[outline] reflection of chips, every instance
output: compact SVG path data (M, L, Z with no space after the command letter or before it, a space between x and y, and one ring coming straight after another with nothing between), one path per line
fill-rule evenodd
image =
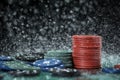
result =
M92 80L94 79L86 78L77 78L74 80ZM96 79L95 78L95 80L96 80Z
M64 77L73 77L80 76L80 72L78 70L74 69L66 68L68 69L56 69L52 71L51 71L53 76Z
M17 77L26 76L36 76L40 74L40 70L18 70L16 71L10 71L9 73L13 76Z
M2 75L0 75L0 80L2 80L4 76Z

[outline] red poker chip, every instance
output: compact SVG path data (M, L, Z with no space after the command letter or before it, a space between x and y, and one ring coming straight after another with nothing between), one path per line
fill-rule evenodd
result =
M81 67L79 66L84 67L97 67L95 66L99 67L102 65L98 64L93 64L95 65L91 64L74 64L74 66L78 66Z
M90 40L92 41L88 40L78 40L72 39L72 43L101 43L101 40L97 41L96 41L92 40L94 41Z
M86 61L88 60L84 61L86 60L74 60L73 58L74 63L84 64L88 64L92 65L96 64L100 64L100 60L93 60L95 61L91 60Z
M80 52L82 53L76 53L78 52L74 53L76 52L72 53L73 54L76 56L101 56L100 53L84 53Z
M94 59L90 58L76 58L74 59L73 57L73 61L101 61L99 57L98 59L96 58L92 58Z
M83 64L77 65L79 64L74 64L74 66L81 67L100 67L102 65L98 64L91 65L89 64Z
M95 61L97 62L93 61L83 61L73 60L75 65L88 66L93 66L100 65L100 61Z
M74 51L81 52L86 52L84 53L88 52L95 53L93 52L97 53L95 52L101 52L101 49L86 49L74 48L73 51L76 52Z
M93 45L75 45L71 47L74 48L101 48L100 44L99 46Z
M73 61L84 62L88 62L88 63L92 62L96 62L101 61L99 57L99 59L95 58L91 59L93 58L89 59L91 58L74 58L73 56Z
M74 66L74 68L79 69L98 69L102 66L91 66L93 67L87 66Z
M72 47L72 49L83 50L96 50L94 51L98 50L96 51L101 50L101 47L88 48L86 47Z
M72 47L73 51L74 49L81 50L91 50L89 49L94 50L101 50L102 47Z
M88 65L89 64L85 65L86 64L82 65L83 64L79 65L75 64L73 65L75 66L79 67L77 66L82 67L97 67L95 66L100 67L101 65L100 64Z
M78 49L82 48L87 49L101 49L103 47L97 46L72 46L72 49Z
M75 59L99 59L102 58L98 55L88 56L85 55L85 56L80 55L82 56L77 56L74 54L72 54L72 57Z
M100 53L101 51L101 49L85 49L77 48L73 48L73 52L78 53L82 52L85 53Z
M73 44L75 42L76 42L89 43L101 43L101 40L97 40L93 39L92 40L82 39L72 39Z
M92 54L97 55L95 54L100 55L101 51L90 51L92 52L88 51L81 51L73 50L72 54L84 54L88 55L86 54L94 55Z
M113 68L120 69L120 64L118 64L113 66L115 67Z
M102 44L100 43L89 43L78 41L73 41L72 45L73 44L74 45L87 46L100 46Z
M87 73L94 74L100 73L101 69L97 68L99 69L76 69L79 71L83 73Z
M78 38L87 39L96 38L98 38L96 39L101 38L101 36L91 35L73 35L72 38Z
M86 62L75 62L74 65L81 66L99 66L100 64L100 62L96 63L96 62L84 63Z
M101 41L101 37L100 36L88 35L75 35L73 36L72 37L73 41L74 39L79 40L85 40L87 42L91 41L92 42L98 41L97 42Z

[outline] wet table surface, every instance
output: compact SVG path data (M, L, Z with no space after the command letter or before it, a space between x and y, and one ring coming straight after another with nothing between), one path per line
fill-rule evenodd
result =
M53 74L46 72L41 72L41 74L37 76L31 77L33 76L29 77L14 77L8 74L6 73L8 72L1 72L1 75L5 75L4 76L3 80L120 80L120 74L107 74L100 71L98 72L100 73L94 73L94 71L91 75L91 73L86 73L86 72L81 74L81 76L77 77L56 77L51 75Z

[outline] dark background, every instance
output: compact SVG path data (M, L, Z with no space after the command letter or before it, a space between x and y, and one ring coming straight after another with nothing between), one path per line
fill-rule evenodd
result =
M75 34L90 34L99 35L103 37L103 51L109 54L119 54L120 50L120 27L120 1L118 0L1 0L0 3L0 54L8 55L16 53L29 53L31 50L35 52L45 52L52 49L71 49L71 36Z

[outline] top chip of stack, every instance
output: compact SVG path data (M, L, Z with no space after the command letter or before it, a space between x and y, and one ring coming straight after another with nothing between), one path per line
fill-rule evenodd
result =
M47 54L45 54L44 58L53 58L61 60L65 66L66 67L73 67L72 62L72 51L70 50L51 50L53 51L48 51Z
M90 35L74 35L72 38L72 45L73 45L72 47L73 53L72 53L74 65L75 68L100 68L101 65L100 62L101 48L102 44L101 46L102 41L101 43L101 38L100 36Z
M61 60L55 59L49 59L51 58L47 59L38 60L34 62L33 61L33 66L41 67L40 68L41 70L46 72L50 72L48 71L52 68L64 68L64 66Z

